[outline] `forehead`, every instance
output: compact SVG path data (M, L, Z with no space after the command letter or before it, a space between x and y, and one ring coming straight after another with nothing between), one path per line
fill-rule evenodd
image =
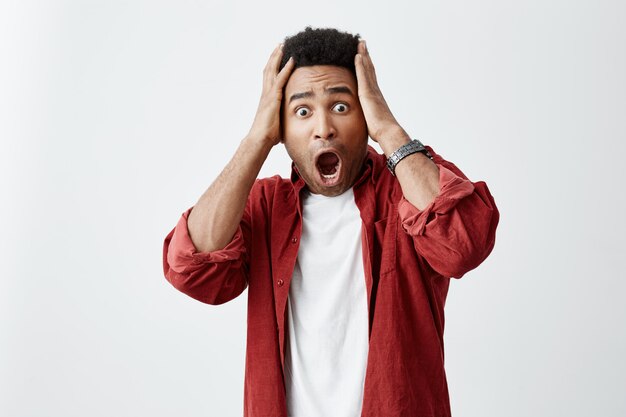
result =
M356 93L357 82L355 77L351 71L343 67L328 65L311 66L299 67L293 71L285 87L285 92L288 97L290 94L311 91L322 91L327 88L342 85L350 87L352 91Z

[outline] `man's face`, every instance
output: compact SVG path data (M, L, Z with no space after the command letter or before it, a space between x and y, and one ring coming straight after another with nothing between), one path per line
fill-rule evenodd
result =
M282 123L284 143L288 153L312 193L333 196L341 194L351 187L357 178L366 155L368 138L367 127L357 94L357 80L347 68L328 65L298 67L291 75L285 87L282 111Z

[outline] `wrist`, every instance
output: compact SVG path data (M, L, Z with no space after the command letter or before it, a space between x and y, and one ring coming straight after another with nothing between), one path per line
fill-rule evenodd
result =
M256 136L252 134L247 134L241 142L241 146L245 147L250 152L255 154L258 153L263 154L267 156L275 144L273 141L261 136Z
M394 152L402 146L410 142L411 140L410 136L407 133L400 125L394 126L384 130L381 132L377 141L382 149L385 155L388 157Z
M391 173L394 177L397 164L406 158L416 153L421 153L431 160L433 159L431 155L423 144L419 140L415 139L402 146L392 153L387 159L387 166Z
M254 144L255 147L266 148L268 151L274 146L280 142L278 139L271 138L266 135L259 134L251 130L244 138L242 142L245 142L250 144Z

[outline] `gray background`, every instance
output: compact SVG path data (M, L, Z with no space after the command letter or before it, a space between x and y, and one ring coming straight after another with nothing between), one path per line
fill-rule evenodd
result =
M483 265L452 283L446 309L446 364L454 416L625 416L626 396L624 272L619 260L625 247L624 152L626 103L624 1L454 1L440 2L264 2L2 1L0 7L0 152L2 273L0 279L0 416L236 416L242 413L247 292L221 307L203 305L174 290L162 276L162 239L219 173L251 125L261 89L261 72L274 45L310 24L358 32L367 40L385 98L404 128L456 164L473 180L486 180L502 214L495 250ZM290 162L282 146L276 146L260 175L288 174Z

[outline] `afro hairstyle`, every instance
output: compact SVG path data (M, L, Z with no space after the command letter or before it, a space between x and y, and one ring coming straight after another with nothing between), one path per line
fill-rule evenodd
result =
M354 62L354 58L357 53L357 48L360 37L359 33L355 35L332 28L318 28L314 29L309 26L302 31L294 35L285 38L283 46L283 55L279 69L283 69L290 57L294 58L295 64L294 69L301 67L317 65L332 65L347 68L356 76L356 72Z

